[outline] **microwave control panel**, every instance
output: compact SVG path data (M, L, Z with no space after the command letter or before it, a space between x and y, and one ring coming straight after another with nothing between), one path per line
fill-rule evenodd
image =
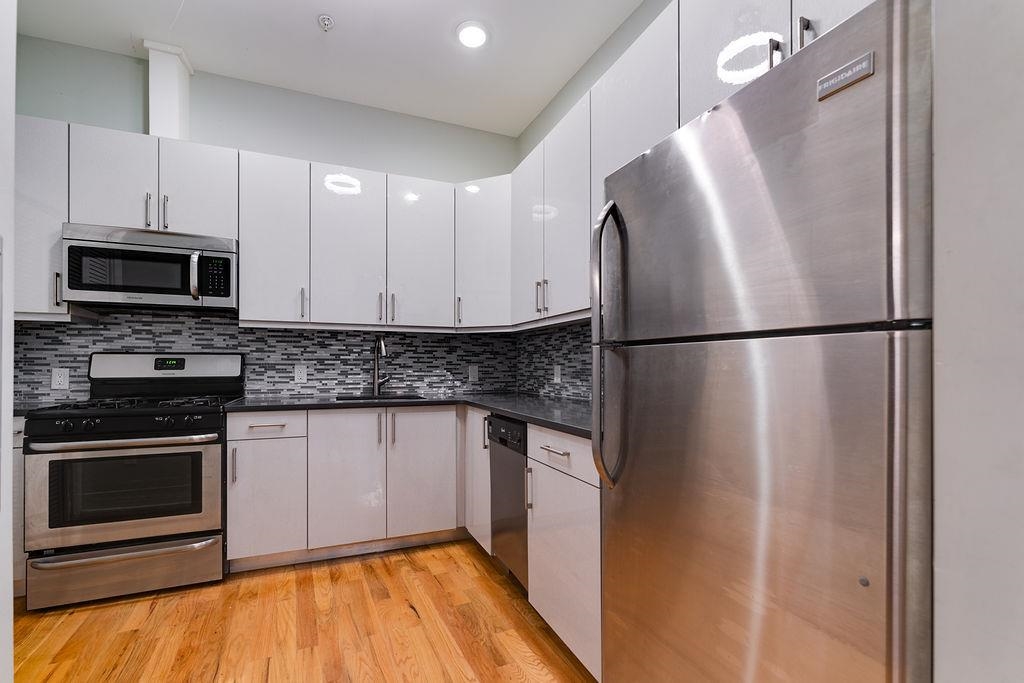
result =
M204 296L213 297L231 297L231 259L222 257L204 256L201 260L201 289Z

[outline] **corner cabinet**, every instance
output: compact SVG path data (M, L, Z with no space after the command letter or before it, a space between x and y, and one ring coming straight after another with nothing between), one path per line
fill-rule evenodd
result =
M454 529L457 525L456 422L455 407L447 406L431 407L393 408L387 409L387 534L389 538Z
M127 228L154 229L159 225L158 208L158 166L159 148L158 137L76 124L70 124L69 165L70 169L69 202L70 222Z
M68 315L68 306L61 300L62 254L62 226L68 219L68 147L69 125L64 122L18 115L16 119L15 162L15 227L14 236L16 252L14 310L17 317L53 317Z
M295 159L242 151L239 158L239 318L243 321L282 322L309 322L310 252L310 199L309 162Z
M510 323L510 297L511 259L509 251L511 235L511 176L505 175L455 185L456 305L456 326L462 328L504 326Z
M388 229L387 220L387 177L384 173L312 162L310 172L310 313L312 322L363 325L385 325Z
M450 183L389 174L387 193L388 324L406 327L454 327L455 277L454 186Z
M591 222L595 221L605 202L604 181L606 177L675 131L679 126L679 2L673 0L600 79L591 90L592 124L592 161ZM714 4L714 0L700 0L706 4Z
M680 109L681 122L686 123L726 98L782 60L790 53L790 0L687 0L679 5L679 29L686 37L679 45Z

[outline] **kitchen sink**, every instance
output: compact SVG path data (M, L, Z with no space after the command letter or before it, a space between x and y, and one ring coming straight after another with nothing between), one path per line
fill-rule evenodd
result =
M365 394L353 395L337 395L335 401L398 401L421 400L425 397L417 394L382 394L378 396L374 396Z

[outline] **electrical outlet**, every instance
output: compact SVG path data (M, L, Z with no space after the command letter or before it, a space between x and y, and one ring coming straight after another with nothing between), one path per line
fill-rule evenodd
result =
M51 389L58 389L65 390L69 389L69 368L51 368Z
M470 382L477 382L479 379L479 369L477 365L469 365L468 369L469 379Z
M307 383L308 377L308 369L306 365L300 364L294 364L294 382L302 384Z
M554 383L561 383L562 379L561 366L556 364L553 368L553 379Z

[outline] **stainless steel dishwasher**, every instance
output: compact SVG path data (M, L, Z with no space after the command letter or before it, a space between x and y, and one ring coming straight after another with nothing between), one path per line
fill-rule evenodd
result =
M490 458L492 553L509 571L524 589L528 589L527 500L526 493L527 461L526 424L492 414L488 421L488 435Z

